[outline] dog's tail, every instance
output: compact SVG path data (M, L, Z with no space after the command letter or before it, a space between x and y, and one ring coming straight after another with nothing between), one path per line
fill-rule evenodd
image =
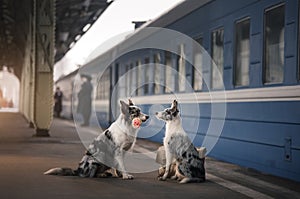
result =
M184 178L180 181L179 182L180 184L191 183L193 182L198 183L206 181L205 180L205 178L190 178L186 177Z
M50 169L48 171L44 172L44 175L52 175L67 176L78 176L78 174L77 170L74 170L70 168L54 168Z

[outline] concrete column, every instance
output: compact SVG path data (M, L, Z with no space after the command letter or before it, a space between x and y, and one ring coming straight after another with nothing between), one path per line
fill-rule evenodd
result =
M27 22L28 28L27 39L26 43L25 54L22 68L20 90L20 106L19 108L21 113L22 113L29 123L29 127L34 128L34 107L35 97L34 93L35 89L35 73L36 43L36 20L35 22L36 17L35 6L32 6L29 11L28 24ZM34 0L32 0L32 5L33 5Z
M49 136L49 130L53 117L53 76L54 54L54 40L55 36L54 32L55 24L55 0L34 0L35 12L35 25L36 29L35 34L36 37L35 42L35 60L34 97L34 106L33 110L34 114L34 118L33 122L36 130L36 136Z

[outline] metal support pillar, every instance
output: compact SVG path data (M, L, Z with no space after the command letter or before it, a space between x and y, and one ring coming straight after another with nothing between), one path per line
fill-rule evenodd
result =
M35 69L34 90L35 88L34 97L35 95L34 104L34 118L33 122L36 130L36 136L49 136L49 130L53 117L53 76L54 54L54 40L55 36L54 32L55 24L55 0L34 0L34 4L35 38Z
M27 9L30 9L29 13L27 27L28 25L28 33L26 33L27 37L26 42L26 47L24 53L25 53L22 70L21 77L20 102L20 111L24 116L27 120L30 128L35 128L34 120L34 116L35 88L35 62L36 56L35 52L36 48L36 15L34 3L34 0L31 0L29 4L32 5Z

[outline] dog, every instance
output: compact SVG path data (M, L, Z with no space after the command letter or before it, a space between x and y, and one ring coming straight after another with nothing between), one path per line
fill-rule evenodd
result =
M44 173L46 175L71 175L83 177L106 177L114 175L117 177L121 177L124 179L133 179L133 176L127 173L124 164L124 158L125 152L133 148L136 141L136 138L139 128L134 127L132 124L133 119L139 118L141 122L146 122L149 116L141 112L141 109L133 104L130 98L128 104L121 100L120 105L121 112L117 120L107 129L103 132L96 138L93 141L89 146L85 154L79 164L78 168L75 170L68 168L57 168L51 169Z
M178 102L174 99L170 108L165 109L165 110L160 112L156 112L156 117L161 120L163 120L166 124L165 136L163 141L165 152L166 164L165 169L162 167L159 172L162 173L164 170L164 173L159 175L159 180L165 181L169 177L173 169L171 168L174 166L173 162L174 158L176 162L175 169L175 174L171 178L179 181L179 183L198 182L205 182L205 175L204 158L200 158L199 153L187 135L182 126L179 112L178 107Z

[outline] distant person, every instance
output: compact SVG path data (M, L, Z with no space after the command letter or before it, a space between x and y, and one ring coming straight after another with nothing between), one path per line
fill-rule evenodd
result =
M0 87L0 109L2 106L2 100L3 96L2 89Z
M91 83L91 76L87 75L81 75L81 80L82 78L83 84L81 85L81 89L78 94L78 102L77 113L81 114L83 118L84 121L82 125L80 126L88 126L91 114L92 96L93 87Z
M56 117L60 117L60 116L62 109L62 107L63 93L60 89L60 87L57 87L54 95L54 102L55 100L54 109L55 115Z
M6 108L7 106L7 101L5 97L4 98L2 90L0 87L0 108Z
M14 106L12 99L10 99L7 104L7 107L11 108L15 107Z

